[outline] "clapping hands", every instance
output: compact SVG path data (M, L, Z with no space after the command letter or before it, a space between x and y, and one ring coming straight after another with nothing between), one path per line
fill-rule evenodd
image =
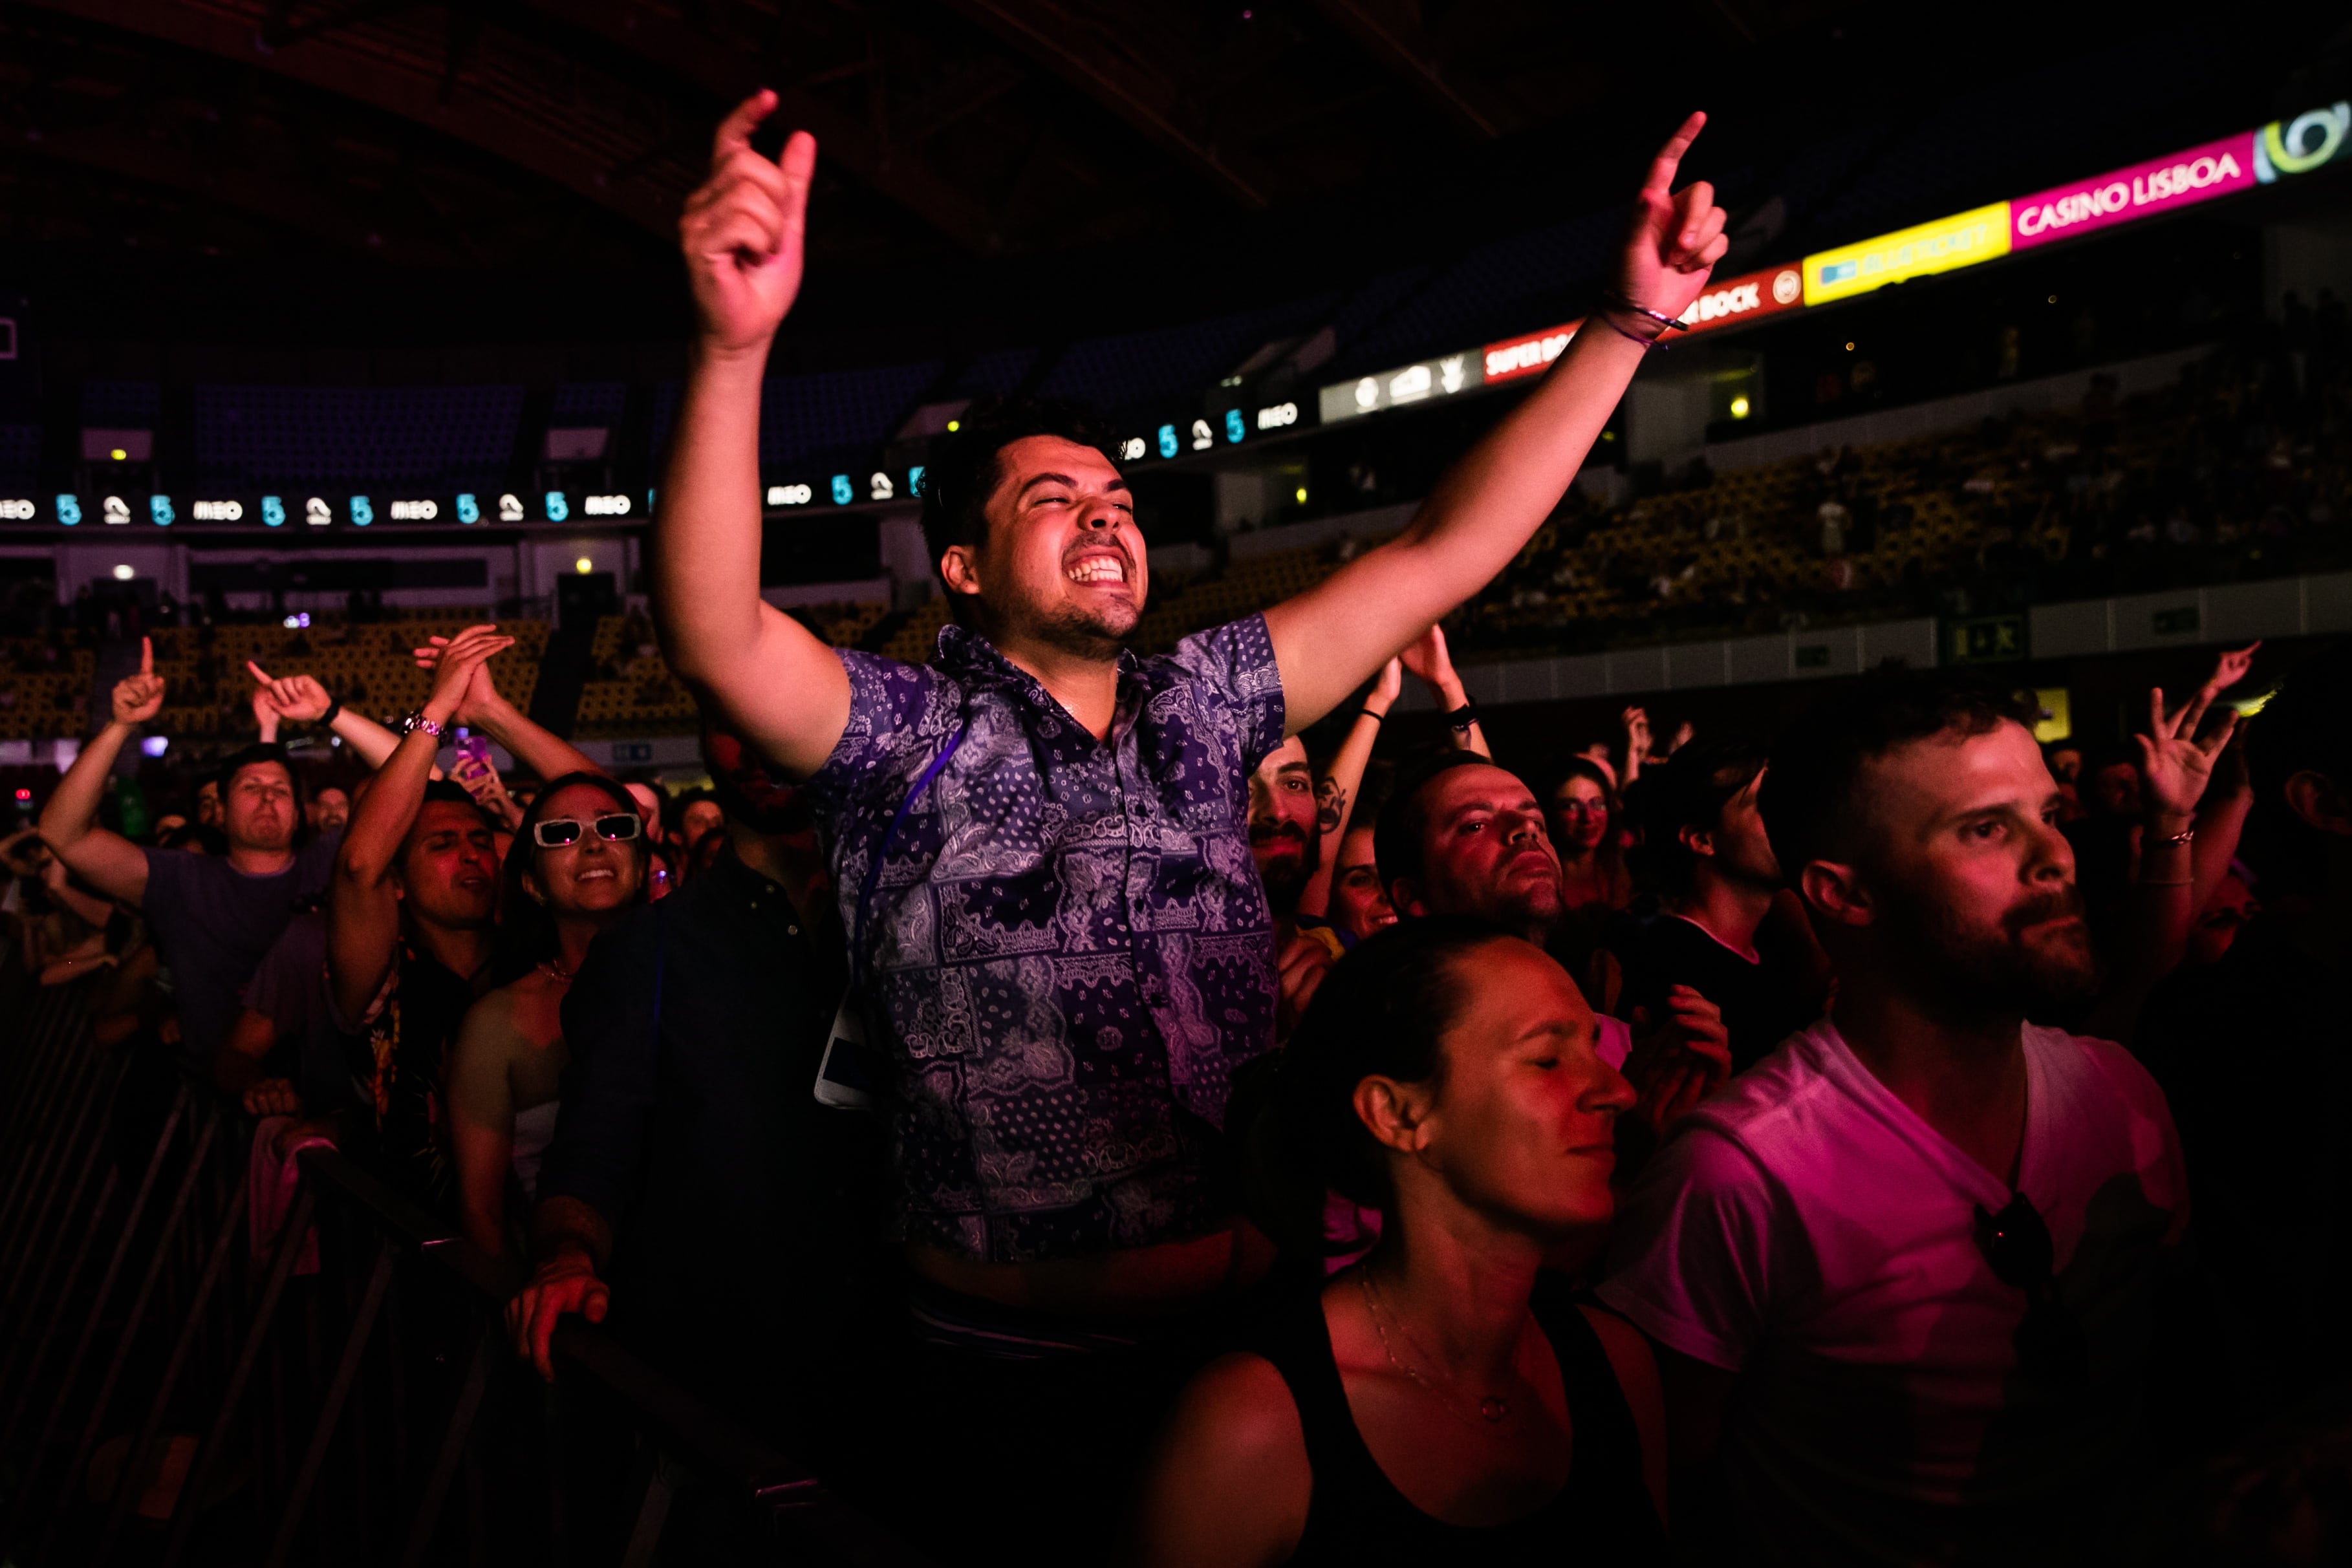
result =
M489 658L513 645L514 638L499 633L494 624L469 626L453 639L432 638L432 647L415 650L419 664L436 672L436 682L424 711L438 724L470 717L478 703L496 700L495 687L490 686L483 668ZM475 689L478 682L488 694L487 697Z
M468 627L455 639L436 635L428 638L428 645L412 650L419 667L429 672L439 671L455 648L479 634L491 634L499 645L478 657L468 656L470 673L465 685L458 691L454 716L458 723L476 727L486 713L503 701L488 669L488 659L513 644L513 638L497 634L494 624Z

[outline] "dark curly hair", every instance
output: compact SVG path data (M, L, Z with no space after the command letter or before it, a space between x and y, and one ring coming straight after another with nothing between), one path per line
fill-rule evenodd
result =
M1054 436L1092 448L1115 463L1115 444L1097 413L1083 404L1064 401L1022 399L976 402L961 416L959 430L933 446L921 485L921 522L933 570L950 547L986 544L986 503L1002 478L1001 454L1006 446L1031 436ZM949 594L950 608L961 623L971 611L964 595Z

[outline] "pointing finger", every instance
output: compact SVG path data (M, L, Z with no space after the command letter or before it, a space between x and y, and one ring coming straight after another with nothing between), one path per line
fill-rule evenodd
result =
M256 681L265 685L273 685L273 679L255 661L247 660L246 667Z
M714 166L723 162L736 152L748 149L752 135L776 107L778 97L772 89L761 89L736 107L719 124L714 135L712 160Z
M1703 112L1693 112L1655 156L1645 177L1642 191L1643 196L1664 196L1671 193L1680 162L1707 120Z
M153 672L153 659L152 638L142 637L140 674L143 675L152 675Z

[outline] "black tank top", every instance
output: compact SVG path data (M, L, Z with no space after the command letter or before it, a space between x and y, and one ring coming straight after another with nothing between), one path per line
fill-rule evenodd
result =
M1559 1367L1573 1442L1572 1471L1559 1490L1536 1511L1501 1526L1464 1528L1419 1511L1389 1479L1366 1446L1355 1424L1336 1363L1318 1292L1269 1322L1253 1349L1279 1370L1297 1408L1313 1479L1309 1513L1292 1565L1433 1564L1643 1564L1666 1562L1665 1540L1644 1479L1638 1434L1601 1343L1567 1290L1538 1290L1533 1311Z

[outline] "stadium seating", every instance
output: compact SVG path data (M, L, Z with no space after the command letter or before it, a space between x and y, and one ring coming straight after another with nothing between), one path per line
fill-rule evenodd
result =
M761 456L763 463L779 464L837 454L868 455L888 439L919 396L940 378L944 365L931 361L860 371L771 377L764 385L761 412Z
M1308 333L1328 317L1337 300L1324 297L1181 326L1081 340L1068 346L1040 385L1044 396L1081 400L1112 413L1208 388L1267 340Z
M154 429L161 418L162 389L158 382L93 380L81 384L81 418L83 426L108 429Z
M1516 561L1457 618L1454 644L1465 653L1554 652L1921 613L1956 614L2233 576L2260 577L2345 565L2345 476L2352 448L2339 419L2294 427L2345 392L2341 368L2297 409L2272 402L2280 381L2267 364L2222 352L2168 390L2124 401L2111 423L2073 412L1987 422L1973 428L1742 469L1606 511L1574 493ZM1824 537L1823 505L1841 508L1837 540Z
M491 489L502 484L514 455L525 390L520 384L407 388L330 388L200 385L195 388L195 457L204 483L226 489L251 491L311 483L375 483L442 489Z
M28 488L37 482L43 443L43 431L39 425L26 423L0 423L0 483Z
M0 739L38 739L82 734L88 727L85 716L94 669L94 653L78 634L68 632L47 638L18 637L0 640Z

